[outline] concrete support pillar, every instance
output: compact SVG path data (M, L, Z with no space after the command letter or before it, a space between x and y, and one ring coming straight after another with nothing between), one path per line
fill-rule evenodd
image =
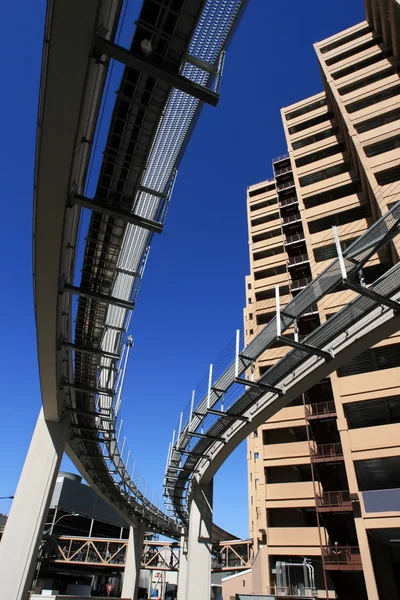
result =
M379 596L375 576L368 539L368 536L362 518L356 518L355 523L358 541L362 563L365 582L367 592L368 600L379 600Z
M42 408L37 422L12 505L0 546L0 568L1 596L10 600L27 600L31 586L37 561L37 555L53 491L69 430L69 417L58 423L45 421Z
M186 600L187 573L188 563L188 543L187 532L183 530L180 540L179 568L178 579L177 600Z
M137 596L142 557L145 528L143 523L139 523L137 527L130 526L129 540L125 564L121 597L125 599L136 600Z
M209 600L211 587L212 534L213 481L205 485L197 484L194 480L190 506L188 546L188 559L187 572L186 599L195 600Z

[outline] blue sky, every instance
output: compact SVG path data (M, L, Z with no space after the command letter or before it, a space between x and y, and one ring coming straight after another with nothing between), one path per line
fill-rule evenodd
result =
M249 6L228 51L218 108L205 106L181 165L164 233L154 240L131 327L135 343L131 356L123 400L124 425L130 449L145 479L158 491L161 487L167 448L180 411L189 400L191 392L215 358L242 324L242 310L245 301L244 278L249 270L246 215L246 186L271 176L271 159L286 150L279 112L281 107L321 91L322 85L312 44L364 19L363 0L339 0L327 2L319 0L270 2L266 0L250 0ZM37 108L45 7L45 1L22 1L3 5L3 19L8 25L2 34L2 70L3 90L0 99L1 131L2 232L0 243L3 260L0 321L3 382L0 497L14 493L41 403L37 364L32 285L32 259L31 255L33 176ZM221 468L215 479L215 521L243 538L248 535L246 449L242 444ZM140 3L132 0L129 22ZM7 512L10 504L1 500L0 512Z

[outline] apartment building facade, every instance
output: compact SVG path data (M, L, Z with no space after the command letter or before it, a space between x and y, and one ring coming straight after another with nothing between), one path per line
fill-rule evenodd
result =
M252 592L284 594L285 590L305 594L302 564L305 558L314 568L319 597L346 599L394 599L400 597L400 365L400 334L396 334L355 358L279 412L248 438L248 470L250 533L264 563L263 576ZM288 153L273 160L273 177L247 188L250 260L250 274L246 279L245 335L247 344L275 314L275 286L279 285L282 308L337 256L331 227L336 225L343 248L348 245L400 199L400 4L395 0L366 0L366 21L315 45L325 91L281 110ZM296 323L300 340L354 298L354 292L341 288L324 298ZM399 259L399 239L369 261L361 274L366 285L370 284ZM290 349L278 346L268 349L256 363L255 379L261 375Z

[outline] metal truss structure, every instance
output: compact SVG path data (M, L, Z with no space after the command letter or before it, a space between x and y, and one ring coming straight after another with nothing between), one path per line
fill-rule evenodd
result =
M91 126L77 135L81 142L73 156L74 169L65 163L65 180L69 179L66 205L61 191L51 197L63 197L49 230L44 191L51 175L51 155L43 155L44 142L39 135L35 208L35 291L40 369L45 419L56 420L69 413L71 432L66 451L86 480L106 499L133 521L144 521L147 527L174 537L180 537L181 527L174 515L165 513L162 498L158 498L139 474L129 452L124 457L125 439L121 434L122 423L119 417L122 388L131 342L127 332L146 264L153 235L162 232L179 164L203 103L217 105L226 47L248 1L244 0L144 0L129 50L118 44L118 20L122 2L118 0L98 0L98 13L90 14L95 32L82 31L81 82L81 106L93 106ZM112 59L125 65L113 110L96 191L93 198L86 196L86 173L98 115L108 67ZM58 55L60 43L45 48L44 65L50 54L53 70L42 69L40 128L50 121L49 89L58 76L56 66L64 64ZM80 11L75 1L66 8L54 0L48 4L47 38L52 41L63 34L55 31L60 10ZM57 313L48 334L42 334L48 327L49 281L58 279ZM91 210L82 261L78 247L82 208ZM56 360L49 363L55 338L57 342ZM55 257L52 274L46 262L53 253ZM91 84L96 75L100 79L96 87ZM81 269L80 282L75 270L76 265ZM77 113L77 122L82 122L82 114ZM56 263L60 269L55 277Z
M66 565L102 568L116 570L125 568L128 540L63 536L54 536L45 541L41 549L38 559L44 565ZM214 572L231 571L240 571L250 567L253 557L253 544L251 540L229 540L213 544L213 557L212 568ZM156 541L145 541L142 554L141 568L146 570L169 571L179 571L180 542Z
M288 403L354 356L390 335L399 329L400 264L398 263L368 287L359 282L365 264L400 233L400 202L398 202L350 246L342 252L338 235L334 230L338 256L327 268L285 306L284 311L280 310L278 290L276 301L276 315L258 334L244 350L240 351L238 336L236 342L236 352L225 371L213 382L210 368L207 391L195 405L194 395L185 421L181 413L176 440L174 435L169 449L165 481L165 493L170 498L179 519L184 523L188 522L188 499L193 478L204 483L209 481L232 450L256 428ZM353 290L358 296L300 342L294 334L283 336L282 333L296 326L297 320L325 296L343 288ZM277 342L293 348L256 381L253 380L252 366L259 356Z

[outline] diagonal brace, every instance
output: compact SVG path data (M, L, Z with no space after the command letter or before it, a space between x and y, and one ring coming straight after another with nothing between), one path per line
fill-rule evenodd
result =
M315 346L294 340L290 338L283 336L277 336L277 341L285 345L287 345L296 349L302 350L310 354L313 354L325 359L326 360L330 360L334 358L334 354L332 350L325 351L320 349Z
M344 285L357 293L370 299L376 302L376 304L383 305L391 309L396 313L400 313L400 303L378 293L370 289L353 282L353 281L344 278L343 283Z

